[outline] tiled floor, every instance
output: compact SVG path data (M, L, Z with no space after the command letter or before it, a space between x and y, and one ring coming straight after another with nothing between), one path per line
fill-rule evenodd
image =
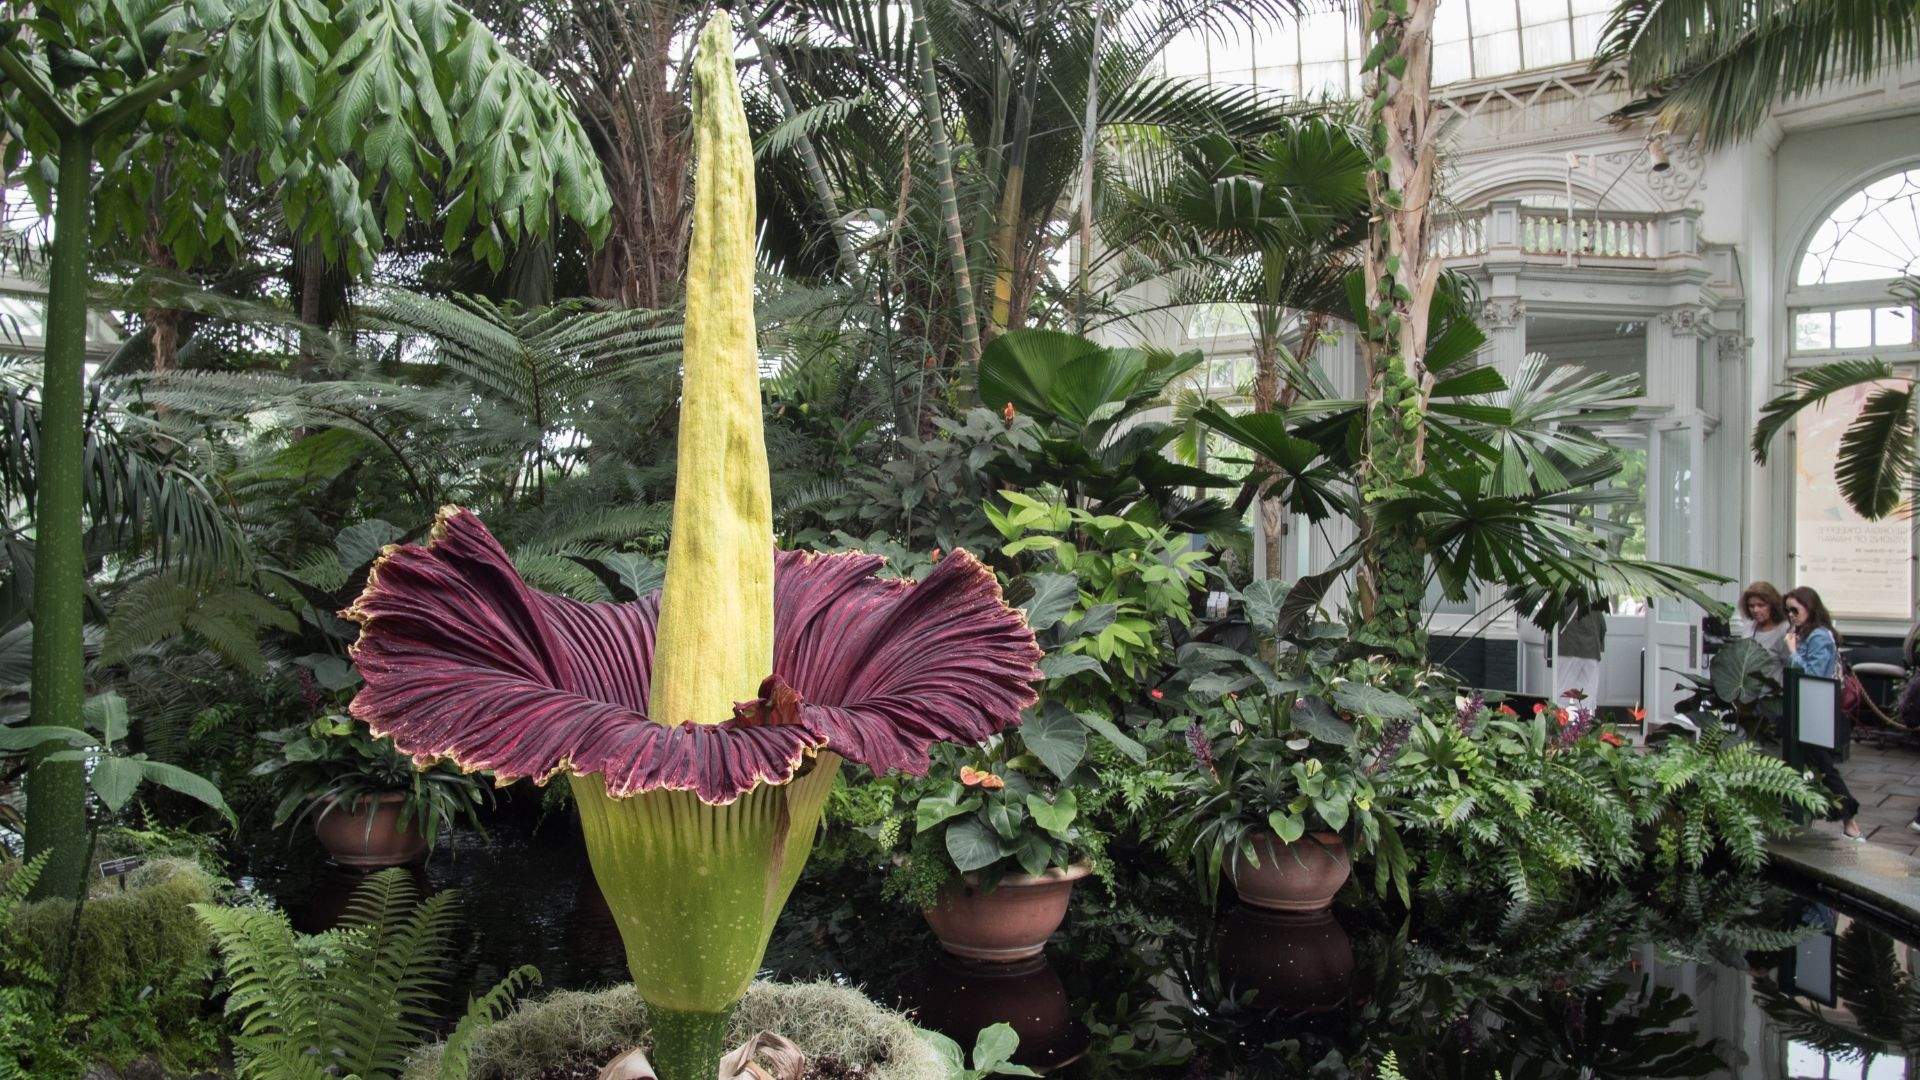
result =
M1841 764L1842 773L1861 806L1858 820L1870 843L1879 844L1912 855L1920 855L1920 833L1907 828L1920 804L1920 752L1864 745L1856 740L1849 759ZM1819 822L1814 827L1820 830L1838 832L1838 823Z

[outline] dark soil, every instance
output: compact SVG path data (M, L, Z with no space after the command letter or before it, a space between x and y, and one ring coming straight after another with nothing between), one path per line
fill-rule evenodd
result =
M805 1080L865 1080L872 1074L867 1066L850 1066L832 1058L808 1061ZM595 1080L605 1063L598 1061L579 1061L550 1067L525 1080Z

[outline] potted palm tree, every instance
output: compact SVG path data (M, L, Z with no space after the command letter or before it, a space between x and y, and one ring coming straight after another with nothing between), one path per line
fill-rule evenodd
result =
M442 831L461 819L479 829L478 809L490 799L489 789L476 777L444 764L422 770L388 740L375 738L348 717L330 713L308 723L262 734L275 751L254 770L255 775L276 777L283 793L274 817L275 827L311 820L317 836L335 862L351 868L377 868L407 864L425 857Z

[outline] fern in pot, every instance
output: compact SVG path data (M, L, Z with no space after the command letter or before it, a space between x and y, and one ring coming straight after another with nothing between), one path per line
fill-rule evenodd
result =
M319 839L335 861L349 867L372 868L402 865L424 858L442 832L461 819L478 830L480 808L491 800L490 790L481 779L445 763L420 769L388 739L375 737L346 715L329 713L312 721L261 735L275 752L254 769L255 775L273 777L282 793L274 818L275 827L311 821Z

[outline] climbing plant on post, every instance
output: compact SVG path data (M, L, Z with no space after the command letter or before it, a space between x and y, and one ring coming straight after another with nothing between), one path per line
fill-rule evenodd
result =
M1422 609L1425 563L1424 541L1417 529L1383 518L1376 508L1401 493L1406 481L1423 473L1428 400L1433 383L1424 363L1430 305L1442 264L1429 254L1428 241L1435 171L1435 120L1431 104L1431 32L1438 0L1364 0L1361 13L1371 46L1363 65L1368 101L1370 225L1363 258L1370 384L1361 481L1361 551L1354 596L1355 638L1412 660L1425 652Z
M31 707L34 725L78 728L85 693L82 643L85 329L92 245L142 237L157 172L169 178L161 238L174 265L182 269L238 236L223 166L245 159L276 197L290 235L359 270L413 219L440 220L449 248L464 245L497 266L512 245L549 231L557 211L601 237L610 202L592 148L571 111L545 81L501 49L491 33L466 10L445 0L415 0L406 6L343 0L265 0L233 6L196 0L106 0L38 5L33 20L0 21L0 185L19 180L54 223L49 262L38 482L32 503L36 542ZM73 896L85 875L85 764L41 758L28 774L27 856L49 853L35 896Z

